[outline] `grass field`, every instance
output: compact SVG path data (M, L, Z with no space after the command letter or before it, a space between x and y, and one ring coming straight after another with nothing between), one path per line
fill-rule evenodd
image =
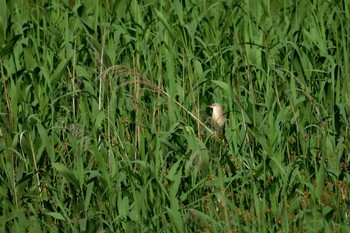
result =
M350 2L346 0L280 1L263 0L205 1L137 1L51 0L0 1L0 70L1 74L0 123L0 232L350 232L350 135ZM210 120L211 110L207 106L215 102L223 103L227 118L225 134L221 139L214 137Z

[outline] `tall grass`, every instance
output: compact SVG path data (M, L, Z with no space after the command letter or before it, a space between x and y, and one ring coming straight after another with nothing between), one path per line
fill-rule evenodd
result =
M143 3L136 1L9 1L0 1L0 70L1 74L0 125L0 228L2 232L119 232L346 232L350 231L349 163L350 65L349 56L350 38L350 4L346 1L251 1L147 1ZM222 103L227 113L227 123L224 138L219 139L212 135L208 105L214 102Z

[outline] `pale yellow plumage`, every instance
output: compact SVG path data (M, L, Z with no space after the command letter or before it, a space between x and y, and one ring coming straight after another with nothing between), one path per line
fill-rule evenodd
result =
M225 125L225 117L223 109L221 105L217 103L215 103L209 106L210 107L213 109L212 118L213 125L214 125L215 132L219 137L222 133Z

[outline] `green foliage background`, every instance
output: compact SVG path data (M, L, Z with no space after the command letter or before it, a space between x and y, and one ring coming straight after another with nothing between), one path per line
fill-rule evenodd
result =
M124 1L66 0L52 1L2 0L0 4L0 65L1 69L0 132L0 232L7 232L295 232L350 232L350 165L349 131L350 97L350 1L297 0L269 1L242 0L230 1ZM209 119L210 111L206 106L214 102L221 102L228 114L224 139L213 138Z

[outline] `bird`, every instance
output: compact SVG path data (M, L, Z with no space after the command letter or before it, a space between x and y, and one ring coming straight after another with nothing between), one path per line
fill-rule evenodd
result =
M225 124L226 119L225 116L222 106L218 103L214 103L209 106L209 107L213 109L212 116L212 121L215 131L216 132L214 132L216 136L221 136L223 132Z

